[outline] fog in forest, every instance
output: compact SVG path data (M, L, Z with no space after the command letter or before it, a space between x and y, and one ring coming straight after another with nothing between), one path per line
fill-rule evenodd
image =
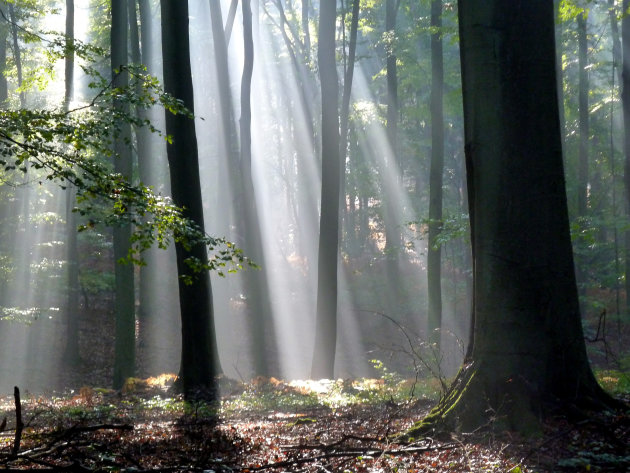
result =
M431 75L430 10L426 2L401 2L392 32L384 32L384 1L361 9L349 111L347 143L342 149L343 175L339 233L337 327L334 378L381 377L383 366L405 378L455 375L464 356L470 323L472 279L463 139L463 126L456 16L447 10L443 19L444 138L441 235L434 245L440 251L442 316L438 341L427 331L428 311L427 269L431 154ZM263 338L269 376L285 379L309 379L314 352L322 164L321 151L321 97L317 57L318 0L304 11L300 1L253 1L254 64L251 88L252 141L251 170L253 193L245 193L236 171L240 157L241 82L244 64L243 20L240 4L230 20L231 0L220 1L227 51L227 72L214 40L210 1L189 1L191 57L195 121L206 233L233 241L247 256L252 237L243 221L247 195L254 196L264 265L211 277L218 351L224 376L245 381L257 376L255 347ZM112 378L114 353L114 265L112 229L70 209L75 206L73 186L47 181L44 170L2 170L0 186L0 392L9 392L15 384L34 393ZM623 233L628 230L623 201L622 128L618 78L611 67L613 46L604 9L588 17L591 126L585 213L576 203L584 182L578 173L579 133L577 42L571 18L560 21L557 32L564 77L565 160L568 192L587 335L594 339L599 314L607 312L611 344L624 306L625 256ZM178 277L173 246L166 250L152 248L143 253L147 265L134 267L136 375L141 378L179 371L181 346ZM54 35L42 33L42 41L27 42L24 31L64 30L64 2L54 2L59 11L42 18L33 16L24 5L17 20L24 73L21 105L13 45L9 45L6 69L9 109L62 107L64 86L63 59L59 58L48 72L47 40ZM157 194L171 195L165 138L151 133L145 158L138 158L138 136L135 128L131 143L134 150L133 181L152 186ZM75 38L108 49L109 15L100 2L75 0ZM150 0L150 22L151 38L140 37L140 46L152 55L142 59L149 72L162 79L160 4ZM341 101L349 59L352 1L340 3L336 52ZM85 229L77 234L78 304L73 312L69 305L69 234L80 224ZM77 57L70 110L88 104L99 91L91 87ZM397 65L395 117L397 130L390 130L387 57L394 54ZM253 281L265 279L271 318L253 322L262 310L251 293ZM147 114L156 129L165 130L164 111L156 105ZM78 340L79 365L68 362L69 336ZM110 74L108 56L92 66L106 76ZM597 344L594 357L606 357ZM70 320L75 320L79 327L72 333Z

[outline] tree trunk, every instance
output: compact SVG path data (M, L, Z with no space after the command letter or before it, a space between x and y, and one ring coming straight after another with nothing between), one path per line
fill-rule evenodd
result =
M622 29L621 33L622 49L622 73L621 96L623 112L624 130L624 182L628 206L626 211L630 212L630 16L625 13L622 17ZM626 313L630 313L630 231L626 231L625 242L626 250L625 265ZM630 0L624 0L622 4L622 11L627 12L630 7Z
M270 376L279 372L274 322L268 281L266 260L263 245L263 234L259 216L252 171L251 118L251 85L254 62L254 51L251 0L242 0L244 43L244 65L241 86L241 117L240 121L241 149L241 171L245 217L245 227L243 232L245 236L245 252L261 267L261 271L248 271L244 274L248 299L248 306L251 333L253 337L251 351L255 373L261 375Z
M8 82L5 73L7 66L7 42L9 31L6 0L0 0L0 107L5 108L8 97Z
M387 35L386 54L387 114L387 132L389 153L385 158L385 167L387 168L383 174L385 192L383 198L385 204L384 219L386 242L386 250L389 254L390 259L395 259L393 253L399 250L402 242L402 236L398 227L403 222L398 222L396 204L392 198L396 194L394 181L388 177L399 175L402 169L397 150L398 120L398 93L397 60L395 52L396 34L395 30L398 5L398 0L386 0L385 30ZM394 267L388 279L391 281L398 269Z
M66 342L64 354L64 361L70 366L78 364L80 356L79 349L79 328L78 324L79 318L79 257L77 237L77 223L76 214L73 210L75 202L76 191L73 185L69 184L66 190L66 250L68 285L68 291L66 303ZM65 80L64 110L68 110L72 99L73 91L74 69L74 0L66 0L66 26L65 31L66 37Z
M304 37L304 51L306 56L305 58L308 63L310 60L311 44L309 24L309 0L302 0L301 20Z
M8 3L9 13L9 17L11 21L11 27L13 46L13 54L17 75L17 85L18 89L21 88L23 80L23 76L21 56L21 52L18 39L18 28L16 19L15 10L13 3ZM20 106L24 109L26 102L26 97L24 91L19 91Z
M472 343L465 363L452 386L424 423L408 433L414 436L436 427L469 431L486 425L498 430L516 430L527 434L540 431L540 419L551 412L550 408L577 407L601 408L615 403L599 386L590 369L582 331L569 228L557 99L552 1L536 0L515 4L510 0L459 0L459 9L466 154L474 281Z
M427 335L429 341L436 344L439 350L440 345L442 318L441 261L441 246L437 241L442 229L442 197L444 158L443 77L443 50L441 34L442 18L442 0L432 0L431 7L431 64L432 70L431 102L431 138L432 142L430 172L429 221L427 259L428 296L428 312Z
M180 373L184 395L190 398L202 393L207 397L216 397L217 393L215 375L221 372L218 355L214 322L211 285L208 271L195 276L191 284L186 284L183 278L179 278L179 294L182 328L182 351ZM204 225L197 143L194 120L184 115L167 114L166 121L167 132L174 140L166 146L170 170L172 192L174 203L184 209L184 215L192 220L204 232ZM165 91L180 99L190 111L194 113L193 90L190 59L189 38L188 3L177 0L161 0L162 45ZM178 273L181 277L190 271L186 263L187 258L192 257L207 262L208 255L205 245L201 244L188 248L176 242L176 254Z
M588 53L586 17L584 13L578 15L577 20L578 52L578 61L579 75L578 86L579 126L580 138L579 151L578 174L578 216L583 217L587 216L588 198L588 156L589 134L589 109L588 96L589 88L587 51Z
M322 177L318 264L318 277L316 310L315 343L311 375L312 379L333 378L337 336L337 296L338 290L337 281L339 222L339 203L341 171L341 162L339 154L339 115L338 100L339 88L335 58L336 2L322 2L320 6L318 56L322 103Z
M340 204L345 211L346 205L346 159L348 155L348 144L349 112L351 95L354 71L358 29L358 23L360 8L360 0L353 0L351 25L350 30L350 37L348 45L348 55L346 68L344 78L341 109L340 112L340 158L342 163L341 176L340 199ZM346 226L348 235L351 231L346 221ZM345 212L341 215L345 221L347 216Z
M114 227L115 291L115 337L114 376L113 385L115 389L120 389L127 378L135 376L135 305L133 265L119 263L119 259L127 257L131 244L131 228L129 224ZM127 0L112 0L111 13L112 17L111 38L111 64L114 87L127 87L129 82L128 72L126 68L128 61L127 41L128 37L128 19ZM115 142L115 171L129 180L132 178L132 159L130 145L131 130L129 125L121 122ZM129 113L129 105L114 98L114 108L123 113Z

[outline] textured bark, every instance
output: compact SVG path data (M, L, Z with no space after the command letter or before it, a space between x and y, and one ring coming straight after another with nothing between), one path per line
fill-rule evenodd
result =
M181 383L185 396L190 398L202 393L209 398L217 395L215 375L221 372L215 334L211 287L209 274L204 272L197 276L191 284L185 284L183 279L179 278L179 294L182 328L182 352L180 372ZM174 138L167 146L173 200L175 204L185 209L185 215L197 224L204 232L204 222L198 159L198 151L194 120L182 115L167 114L166 121L167 132ZM164 70L164 86L166 91L182 101L189 110L194 111L192 77L191 72L189 40L188 3L178 0L161 0L162 47ZM176 243L177 266L179 275L187 274L189 270L185 261L189 256L206 262L208 255L204 244L187 249Z
M442 216L444 153L443 83L444 79L443 64L443 50L441 34L442 20L442 0L432 0L431 7L431 25L433 32L431 36L431 55L432 75L431 98L431 153L430 176L429 217L427 260L428 297L428 311L427 336L430 341L440 347L442 316L441 263L441 246L436 241L442 231Z
M113 385L115 389L120 389L127 378L135 376L135 305L133 264L120 264L119 260L127 256L130 248L131 228L129 224L114 227L115 289L115 340L114 373ZM112 0L111 54L111 65L113 77L113 86L118 87L127 87L129 82L128 73L125 68L128 63L128 19L127 0ZM130 144L131 130L128 124L120 123L118 133L114 145L116 154L114 170L131 181L132 175L132 160ZM123 113L129 113L129 105L115 99L113 106Z
M339 207L341 163L339 152L339 116L338 99L339 89L335 58L336 2L323 2L320 6L318 56L322 103L322 178L318 265L318 275L314 353L311 374L314 379L333 377L337 335L337 297L338 293L337 278L339 227Z
M411 437L435 428L456 429L468 431L484 426L530 433L538 431L540 420L554 409L582 407L601 408L615 404L598 385L588 363L581 324L570 237L558 113L554 42L553 4L544 0L515 3L511 0L459 0L459 11L467 171L474 265L474 320L472 342L465 364L448 392L424 423L411 431Z

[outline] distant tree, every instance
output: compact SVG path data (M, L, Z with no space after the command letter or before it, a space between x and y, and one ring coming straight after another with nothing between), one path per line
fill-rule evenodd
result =
M7 43L9 28L6 0L0 0L0 105L4 107L8 98L8 84L6 75L7 63Z
M427 261L428 295L428 316L427 335L429 340L436 343L439 349L440 344L442 320L441 258L442 247L437 240L440 234L442 226L444 150L443 86L444 78L442 32L442 0L431 0L431 78L431 155L430 174L429 219Z
M394 252L399 249L402 237L399 228L400 222L396 222L396 202L392 200L395 193L393 187L394 183L389 177L398 175L402 171L398 149L398 131L399 109L398 86L398 72L396 50L396 19L401 0L386 0L385 7L386 62L387 106L387 132L389 151L384 164L390 170L384 172L384 194L383 198L385 202L384 219L386 242L386 250L390 252L390 259L393 259ZM390 268L390 282L395 276L397 268ZM393 286L399 286L395 282Z
M322 108L322 175L317 287L317 295L315 329L315 342L311 374L314 379L333 377L337 337L337 310L338 288L337 278L339 229L339 200L340 196L341 164L339 149L339 109L338 102L339 88L335 56L336 2L321 2L320 9L318 43L318 61L321 86Z
M588 161L589 157L589 101L588 97L589 91L588 57L587 24L587 11L577 14L578 59L579 76L578 91L579 113L579 127L580 137L578 171L578 193L577 202L578 216L583 217L587 216L588 198L588 175L589 165Z
M570 237L558 109L555 60L553 2L534 0L521 7L508 0L459 0L459 8L466 153L474 281L472 338L463 366L453 384L423 423L410 431L412 437L433 428L472 430L493 422L492 428L530 433L540 430L540 419L564 407L604 409L617 404L599 386L589 366L582 330Z
M241 85L241 103L240 136L241 143L240 180L242 188L242 207L244 214L243 225L243 250L261 267L261 271L248 271L244 275L247 298L249 326L252 337L251 344L251 352L255 374L270 376L278 373L279 363L275 354L277 350L269 284L267 276L267 267L263 244L263 237L252 172L251 99L251 86L254 63L254 49L251 0L242 0L243 31L244 37L244 61Z
M341 201L342 216L345 222L348 249L356 245L355 241L354 204L355 196L350 194L349 199L351 211L347 211L346 200L346 162L349 154L348 149L348 143L349 121L351 96L356 57L357 42L360 5L360 0L353 0L352 7L352 14L350 28L350 32L347 49L348 50L346 58L344 44L344 68L345 66L340 116L340 158L342 162L340 195Z
M13 57L16 69L17 79L17 86L19 90L22 87L23 83L22 55L18 37L18 26L14 3L8 3L8 9L12 39ZM26 104L26 98L24 90L19 91L20 106L24 108Z
M134 270L132 264L120 264L120 260L126 258L131 247L132 230L128 223L113 227L114 236L115 282L115 336L114 377L113 384L115 389L120 389L127 378L135 376L135 315ZM111 0L111 64L114 87L129 87L128 63L128 0ZM115 134L114 146L116 155L114 170L123 176L130 182L132 177L131 130L129 123L115 124L118 128ZM129 104L115 97L113 107L118 113L129 115Z
M79 349L79 261L77 230L78 226L75 209L76 189L71 183L66 190L66 238L67 278L68 290L66 304L66 342L64 356L65 362L71 365L77 364L80 356ZM74 0L66 0L66 15L65 22L66 48L64 62L65 81L64 110L68 111L73 95L74 69L74 26L75 22L74 5Z
M186 261L191 257L198 261L208 261L206 246L202 244L186 245L180 242L176 246L177 266L179 276L179 294L182 328L182 350L180 377L185 396L190 397L200 394L210 397L217 396L215 376L221 372L216 341L211 284L208 272L203 270L192 281L183 277L191 271ZM184 208L184 215L189 218L203 231L204 223L198 160L198 152L194 120L191 116L167 114L166 131L173 137L167 148L173 199L176 204ZM177 0L161 0L162 47L165 90L184 103L190 111L194 111L189 41L188 3Z

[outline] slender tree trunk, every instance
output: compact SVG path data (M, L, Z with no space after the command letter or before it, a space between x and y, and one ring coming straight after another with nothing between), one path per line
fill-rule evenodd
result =
M231 0L230 6L226 23L224 30L226 45L229 45L230 40L234 22L235 20L237 9L238 4L238 0ZM251 11L251 6L250 9Z
M339 200L341 165L339 154L339 115L338 100L339 88L335 58L336 2L322 2L320 6L318 56L322 103L322 179L319 242L317 299L314 354L311 375L312 379L333 378L337 336L337 284L339 225Z
M11 21L11 28L13 44L13 54L17 75L17 85L18 89L22 87L23 81L23 77L21 55L21 50L19 44L17 31L18 32L17 22L16 18L14 4L9 2L8 6L9 10L9 17ZM26 98L24 91L19 91L20 107L25 108Z
M66 342L64 356L64 361L70 365L76 365L79 361L79 289L79 257L77 235L77 223L76 214L73 210L75 202L76 190L73 185L69 184L66 190L66 243L67 277L68 291L66 303ZM73 95L74 65L74 0L66 0L66 22L65 32L66 36L65 79L64 109L68 111Z
M384 219L386 240L386 251L390 253L390 259L395 259L393 253L401 248L402 238L398 225L402 222L397 222L396 216L397 212L393 198L395 194L394 183L388 176L398 176L402 171L397 150L398 120L398 92L397 57L395 53L396 41L396 17L399 4L397 0L386 0L386 8L385 29L388 36L386 62L387 104L387 132L389 152L385 159L385 167L389 169L383 173L385 194L383 198L385 205L384 211L385 215ZM397 272L395 267L389 279Z
M428 313L427 336L430 341L440 347L442 319L441 259L441 246L437 241L442 229L442 197L444 157L443 85L444 75L443 69L442 20L442 0L431 0L431 63L432 67L431 106L431 154L430 177L429 217L427 260L428 298Z
M182 351L180 376L185 397L192 398L200 391L213 398L217 395L215 375L221 372L216 340L210 279L208 272L204 272L196 277L191 284L186 284L183 278L179 278L179 294L182 328ZM198 159L198 151L194 120L183 115L166 114L166 130L174 139L167 146L173 199L175 204L185 209L185 214L204 231L204 222ZM194 104L189 42L188 3L177 0L161 0L162 46L165 90L182 101L190 111L194 113ZM203 244L188 248L176 242L176 250L178 274L182 276L190 272L185 259L192 257L206 262L208 256L206 248Z
M74 78L74 25L75 21L74 4L74 0L66 0L66 13L65 24L66 46L65 59L64 63L65 81L64 109L68 111L70 102L73 96Z
M259 216L252 171L251 120L251 85L254 62L254 50L252 21L251 0L242 0L244 43L244 66L241 87L241 118L240 122L242 175L245 217L245 252L262 267L260 271L247 271L245 275L246 288L248 292L248 305L251 334L254 335L252 341L252 355L255 373L267 376L278 373L279 368L276 354L277 350L275 332L265 254L263 246L263 234Z
M151 73L149 62L152 54L152 30L149 0L139 0L140 22L140 36L135 0L128 0L128 8L130 39L129 43L132 63L146 67L148 72ZM156 271L156 255L157 249L149 249L144 255L145 265L140 267L138 285L139 300L138 319L142 322L155 313L156 309L153 301L152 292L159 277ZM135 127L137 162L140 181L143 185L156 185L152 169L155 163L152 159L152 134L147 127ZM136 111L139 120L143 122L151 119L151 111L139 106ZM142 85L138 80L136 87L136 92L139 96L143 94ZM144 329L141 322L140 329Z
M304 51L306 55L305 59L310 63L311 41L310 35L309 14L309 0L302 0L302 4L301 17L302 27L304 38Z
M115 289L115 342L114 377L113 384L115 389L120 389L127 378L135 376L135 306L133 265L119 263L120 259L127 256L131 245L131 228L129 224L114 227ZM111 65L113 77L113 86L118 87L126 87L129 83L129 77L126 68L128 64L128 19L127 0L112 0L111 55ZM132 175L132 159L130 145L131 130L129 124L121 123L114 145L116 154L115 161L115 171L131 181ZM129 105L114 98L114 108L123 113L129 113Z
M587 54L588 50L587 39L587 24L585 14L579 14L577 18L578 54L579 82L578 87L579 117L580 143L579 148L578 179L578 216L583 217L587 216L588 198L588 181L589 177L588 173L589 135L589 109L588 94L589 90L588 67L588 61Z
M343 210L346 208L346 162L348 154L348 143L349 111L354 71L358 29L358 23L360 8L360 0L353 0L351 25L350 30L350 36L348 46L348 51L347 64L344 79L340 117L340 157L342 164L341 176L340 201ZM346 220L344 211L344 220Z
M6 0L0 0L0 107L4 108L8 99L8 83L5 74L7 66L7 41L9 33L9 29Z
M564 407L604 408L616 404L599 386L590 369L582 331L570 236L560 134L555 67L553 4L545 0L533 0L515 5L511 0L460 0L458 4L461 50L467 171L474 266L474 312L473 341L468 358L452 386L422 426L410 434L414 436L430 427L470 431L481 426L531 433L539 431L541 418Z

